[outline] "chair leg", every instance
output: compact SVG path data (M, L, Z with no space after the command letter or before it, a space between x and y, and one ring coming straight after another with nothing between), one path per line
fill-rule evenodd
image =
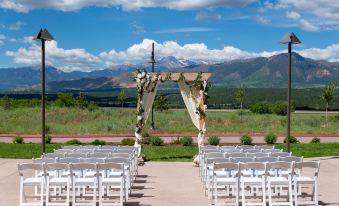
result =
M246 204L245 199L245 185L243 181L242 180L241 187L242 192L241 190L242 196L242 205L245 205Z
M66 197L66 201L65 205L69 205L70 203L70 184L71 183L67 182Z
M314 197L315 205L318 206L318 183L317 179L315 179L314 186Z
M46 206L49 206L49 198L50 200L49 193L50 193L49 190L49 181L47 178L46 183L46 189L45 187L46 193L45 191L46 195Z
M272 191L272 187L270 179L268 182L268 192L269 206L272 206L272 194L273 196Z
M294 192L295 206L298 206L298 186L299 186L297 182L295 180L294 185Z
M40 205L43 206L44 204L44 183L45 182L41 181L40 192L41 193L40 196Z
M293 206L293 197L292 192L293 194L292 186L292 182L290 178L289 180L288 186L288 190L289 202L290 206Z
M96 202L97 190L98 184L95 183L93 186L93 206L96 206Z
M121 182L120 187L120 206L123 206L123 182Z
M76 200L76 188L74 182L72 185L72 206L75 206L76 202L75 204Z
M24 196L23 198L24 194L24 188L22 187L24 187L23 183L23 179L21 176L20 181L20 194L19 201L19 205L22 206L24 202L23 203Z
M263 177L262 184L262 188L263 202L263 206L266 206L266 187L265 180Z

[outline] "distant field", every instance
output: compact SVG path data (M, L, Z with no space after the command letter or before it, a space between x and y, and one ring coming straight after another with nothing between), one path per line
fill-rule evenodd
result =
M92 112L75 108L62 108L48 107L46 121L51 133L60 134L65 134L76 133L80 134L101 133L133 133L136 121L134 109L106 108L100 108ZM224 112L219 111L215 112L207 112L207 132L234 133L285 133L286 127L286 117L274 115L258 115L247 113L241 116L235 112ZM40 132L40 108L16 108L18 109L4 110L0 109L0 133L36 134ZM292 115L292 133L311 133L330 134L339 133L339 114L330 114L329 121L328 127L325 127L325 114L301 114L297 113ZM166 112L155 112L155 123L160 132L165 133L184 133L197 132L191 121L187 111L183 110L177 110Z

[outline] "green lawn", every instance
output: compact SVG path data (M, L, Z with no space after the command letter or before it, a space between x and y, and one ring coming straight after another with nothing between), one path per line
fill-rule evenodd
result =
M147 161L179 161L188 162L192 161L193 157L198 153L198 148L195 146L186 147L180 146L162 146L158 147L154 146L143 146L143 153ZM290 145L294 156L299 156L310 157L333 156L339 156L339 143L322 143L320 144L298 144ZM0 144L0 158L6 158L29 159L35 157L39 157L41 153L41 146L37 144ZM48 144L46 146L47 152L52 152L53 150L62 147L58 144ZM276 145L276 148L281 148L286 149L285 145Z
M103 133L133 133L136 121L134 109L108 108L100 108L94 111L81 110L76 108L65 108L47 107L46 120L51 133L60 134L60 133L67 134L75 133L80 134ZM207 112L207 123L206 121L207 132L224 133L286 133L286 117L272 114L262 115L247 113L241 116L235 112L219 112ZM40 108L16 108L18 109L4 110L0 109L0 133L35 134L40 133ZM292 133L325 134L333 134L339 132L339 115L330 114L328 127L325 127L325 114L300 114L296 113L292 115ZM167 112L155 112L155 123L160 132L165 133L196 133L197 130L192 123L186 110L174 110ZM145 128L150 128L147 124Z

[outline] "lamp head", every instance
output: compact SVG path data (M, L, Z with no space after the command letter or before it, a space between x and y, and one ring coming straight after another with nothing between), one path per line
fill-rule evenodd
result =
M41 28L39 32L34 39L36 40L40 39L38 40L42 40L49 41L54 40L53 36L51 35L47 29L44 29L43 31Z
M280 41L280 43L285 44L290 44L288 43L295 44L300 44L301 42L296 35L292 32L291 34L287 33L286 33Z

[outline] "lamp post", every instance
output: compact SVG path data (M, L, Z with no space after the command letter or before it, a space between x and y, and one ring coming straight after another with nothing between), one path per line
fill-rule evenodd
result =
M286 33L280 41L280 43L284 44L288 44L288 82L287 101L288 102L287 109L287 149L289 153L290 151L290 137L291 117L291 85L292 65L292 44L298 44L302 42L296 37L296 35L292 32L291 34L287 33Z
M150 59L148 63L152 64L152 71L154 74L154 67L156 62L154 56L154 43L152 43L152 51ZM152 104L151 117L151 129L153 130L155 129L154 120L154 109Z
M42 28L37 35L36 34L35 40L41 40L42 46L41 48L42 52L41 76L42 80L41 87L41 103L42 123L42 131L41 135L42 145L42 153L45 153L45 41L49 41L54 40L53 36L49 33L47 29L42 30Z

